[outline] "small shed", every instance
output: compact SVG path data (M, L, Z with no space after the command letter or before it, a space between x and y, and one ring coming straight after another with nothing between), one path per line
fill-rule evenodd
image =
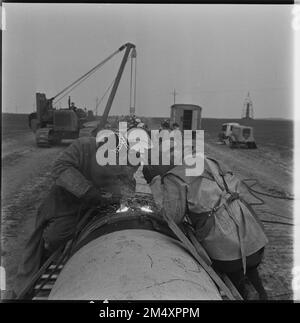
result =
M200 106L192 104L173 104L171 107L171 114L170 118L171 126L175 123L179 125L181 130L194 130L201 129L201 117L202 109Z

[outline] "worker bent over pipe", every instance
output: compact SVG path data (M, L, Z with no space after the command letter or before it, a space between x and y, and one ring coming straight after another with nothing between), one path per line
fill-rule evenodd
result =
M33 276L39 269L47 256L56 250L70 239L75 231L78 220L78 213L84 214L86 209L96 205L102 207L112 204L120 203L123 193L135 193L135 180L133 176L138 166L134 167L125 165L114 165L101 166L97 163L96 156L96 152L99 144L94 137L82 137L75 141L59 155L53 166L52 175L55 182L49 193L38 210L37 215L35 228L27 243L20 263L14 288L15 296L19 295L23 288L31 280Z
M205 162L204 173L199 176L192 177L185 174L186 166L182 165L177 166L151 165L144 166L143 171L144 177L151 188L156 203L178 224L186 223L192 228L196 238L211 259L213 267L220 272L227 274L243 298L247 300L246 278L250 281L258 293L260 299L267 299L267 295L260 278L257 268L262 260L265 246L268 241L261 224L254 211L244 198L247 197L247 192L243 187L241 182L230 172L224 172L215 160L203 156Z

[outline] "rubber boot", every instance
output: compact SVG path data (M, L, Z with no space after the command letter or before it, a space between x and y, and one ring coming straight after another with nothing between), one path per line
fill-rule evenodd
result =
M260 301L261 300L267 300L268 298L267 292L266 291L263 285L257 268L250 268L248 269L246 274L249 280L252 284L256 291L258 292Z

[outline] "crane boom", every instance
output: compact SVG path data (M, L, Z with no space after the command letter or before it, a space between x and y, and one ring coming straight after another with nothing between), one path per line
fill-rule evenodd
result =
M130 115L135 115L136 96L136 49L134 48L131 53L131 67L130 86Z
M97 131L103 128L105 125L107 121L108 115L110 111L116 92L122 76L125 66L129 56L131 50L135 48L135 45L131 43L127 43L120 48L125 47L126 47L125 53L120 65L120 67L115 80L109 97L103 114L100 123L97 128Z
M117 90L127 61L131 50L135 51L135 45L130 43L126 43L109 56L73 82L53 97L51 99L47 99L45 93L36 93L36 100L37 104L36 111L29 115L28 120L30 128L35 132L37 145L50 147L50 145L61 141L61 139L73 139L85 136L95 136L99 130L105 126L115 95ZM69 109L54 109L52 105L58 102L94 73L109 60L118 53L124 50L125 49L124 57L123 58L116 77L110 87L112 87L104 112L100 121L96 122L92 125L85 125L83 118L88 120L88 117L82 109L72 109L70 105L70 97L68 103ZM84 118L78 114L81 110L84 114Z
M71 88L88 77L92 74L99 68L107 62L113 57L125 48L125 45L121 46L121 47L106 58L91 69L73 82L62 90L57 94L53 97L50 99L53 100L57 98Z

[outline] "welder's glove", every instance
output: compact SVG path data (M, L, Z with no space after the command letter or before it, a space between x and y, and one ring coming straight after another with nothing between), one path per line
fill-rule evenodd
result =
M105 199L103 198L101 193L97 188L93 187L92 187L84 194L83 199L83 201L88 205L94 206L98 205L101 206L105 203Z
M101 193L97 188L93 187L91 187L85 194L83 197L84 202L88 205L104 207L109 205L118 203L120 199L120 198L109 193L104 193L106 194Z
M120 195L114 194L106 192L107 193L102 193L102 198L103 198L108 201L108 204L118 204L119 206L122 196Z

